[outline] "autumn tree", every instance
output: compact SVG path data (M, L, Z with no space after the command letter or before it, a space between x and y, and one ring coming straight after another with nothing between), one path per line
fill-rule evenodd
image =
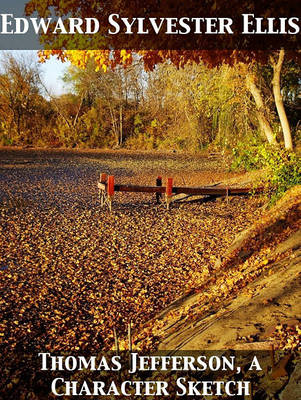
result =
M149 35L146 45L142 34L137 40L133 35L113 35L109 38L105 33L109 29L106 22L111 12L118 10L119 14L131 17L141 15L158 17L176 15L182 16L187 14L191 15L226 16L229 5L227 1L212 2L208 0L200 3L191 1L175 3L170 0L161 3L153 0L141 2L118 1L103 2L101 9L95 2L87 4L77 0L69 2L62 2L30 0L27 4L26 11L28 15L36 11L43 17L47 16L51 7L59 15L65 17L71 14L82 18L94 16L102 21L98 37L90 38L90 43L81 34L65 40L65 47L70 43L70 48L88 48L104 50L64 51L54 50L41 54L42 61L46 59L52 54L56 54L63 61L68 59L75 65L85 68L89 60L94 59L99 69L106 71L108 67L115 68L118 64L127 67L131 65L137 52L142 59L146 70L152 70L154 66L167 61L173 64L178 68L193 62L198 63L202 62L211 67L219 66L225 64L232 65L244 64L245 85L252 95L257 109L257 116L261 130L270 144L277 145L275 135L265 105L266 101L258 85L254 67L258 64L273 66L274 75L272 81L274 101L279 118L283 133L285 148L291 150L293 146L289 124L283 104L281 85L281 72L284 59L297 59L301 56L298 51L274 50L288 43L288 35L269 35L264 37L270 42L268 46L262 36L252 35L247 40L247 44L236 48L234 39L229 46L229 37L219 37L219 41L211 40L212 35L205 39L200 36L192 38L196 45L189 49L179 38L179 47L170 45L167 35ZM287 16L288 5L279 0L272 2L263 0L256 9L257 13L261 13L266 17ZM230 5L235 12L233 17L238 24L242 13L255 11L254 4L247 1L234 0ZM60 48L58 38L54 35L49 34L43 36L43 40L56 48ZM298 14L298 5L294 2L289 2L289 12L293 15ZM290 44L290 48L296 48L298 41L294 44ZM169 50L172 48L180 48L184 50ZM104 40L110 41L115 40L106 44ZM134 47L139 51L133 52ZM109 48L116 49L110 52Z
M71 89L76 96L83 99L83 105L90 107L90 113L77 121L89 126L89 116L94 119L94 114L98 113L98 125L105 127L110 120L110 129L114 136L115 146L121 146L126 136L127 121L130 115L137 111L138 107L143 96L142 69L140 63L135 63L125 70L121 67L110 70L105 74L97 69L94 61L91 59L86 68L82 69L72 66L67 72L64 79L71 87ZM103 112L107 115L102 116Z
M153 71L148 73L145 103L145 108L150 119L156 123L156 127L153 131L158 146L166 148L173 145L173 148L197 151L211 144L223 149L232 148L239 141L255 139L258 135L257 109L245 84L245 78L241 73L239 69L225 65L218 68L209 68L202 63L186 65L178 70L173 64L164 63L157 66ZM140 125L145 127L145 119Z
M9 53L3 53L1 62L0 91L2 115L3 121L7 128L8 135L16 141L26 142L30 140L35 131L33 122L38 120L39 110L44 100L41 94L39 65L33 58L29 58L25 56L15 57Z

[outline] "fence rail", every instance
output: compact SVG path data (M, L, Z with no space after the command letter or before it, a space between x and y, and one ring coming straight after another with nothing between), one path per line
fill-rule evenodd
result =
M190 187L181 187L173 186L173 179L168 177L166 186L162 186L162 178L158 177L156 180L156 186L148 186L124 184L115 184L114 176L108 176L102 173L100 177L100 180L97 185L102 206L108 205L111 211L112 205L112 200L115 192L144 193L156 194L156 201L159 202L163 194L165 194L167 209L169 209L169 205L173 201L173 197L180 194L184 194L194 196L208 196L213 198L220 197L237 196L263 193L263 188L230 187L226 187L213 185L214 186Z

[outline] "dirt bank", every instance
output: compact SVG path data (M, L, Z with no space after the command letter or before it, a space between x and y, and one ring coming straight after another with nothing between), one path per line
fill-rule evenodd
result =
M207 281L192 294L185 296L173 303L167 308L151 323L155 326L160 327L160 332L157 342L159 349L175 350L194 349L216 349L240 347L242 343L264 342L272 335L277 325L298 325L300 321L301 237L301 225L300 221L301 203L301 187L296 187L286 194L272 209L268 211L248 229L238 235L229 249L218 258L210 270Z

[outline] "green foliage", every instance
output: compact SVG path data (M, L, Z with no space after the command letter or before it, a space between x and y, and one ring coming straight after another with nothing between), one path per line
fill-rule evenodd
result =
M261 153L265 152L266 146L263 142L259 144L256 138L252 137L251 139L243 141L238 142L236 146L232 150L233 156L233 160L231 165L231 169L234 170L238 169L242 169L246 171L250 171L256 169L261 169L265 167L265 165L263 162L264 159Z
M213 70L204 69L203 73L197 76L193 83L196 87L194 103L199 116L202 132L202 144L205 145L211 144L218 148L232 148L239 141L246 137L251 137L254 133L254 128L256 129L257 123L254 106L251 99L243 78L239 73L238 69L225 65Z
M301 160L296 153L287 151L283 149L272 147L264 143L257 144L255 140L247 142L240 142L233 150L234 159L231 168L234 169L242 168L247 171L258 169L264 169L266 172L268 192L271 194L271 203L273 203L277 200L291 187L301 184Z
M284 151L277 151L273 156L269 158L270 180L272 187L275 188L275 192L272 196L272 202L274 202L279 198L291 187L301 184L301 159L295 153Z
M151 123L151 127L153 128L157 128L159 126L159 122L156 118L152 120Z
M140 133L141 128L143 127L143 123L142 118L140 114L136 114L134 117L134 133L137 135L141 134Z
M12 146L14 143L13 139L8 137L6 134L0 134L0 146Z
M134 124L135 128L137 126L141 126L143 123L142 119L140 114L136 114L134 117Z

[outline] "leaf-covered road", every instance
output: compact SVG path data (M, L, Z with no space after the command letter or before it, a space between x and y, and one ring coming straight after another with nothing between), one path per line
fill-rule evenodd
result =
M112 346L112 330L114 326L121 335L126 332L126 324L131 320L135 328L149 319L178 297L204 283L216 259L229 245L237 233L260 216L260 200L252 198L235 198L230 202L186 203L174 205L168 213L163 206L157 206L151 196L140 194L115 194L113 213L100 209L97 199L96 181L100 172L114 173L117 182L153 184L157 174L174 177L177 184L198 185L222 180L225 174L218 166L219 162L197 157L117 153L81 153L50 151L13 151L1 150L0 175L1 192L0 199L1 224L0 229L0 311L1 317L0 328L1 352L19 347L30 350L63 350L85 349L94 351Z

